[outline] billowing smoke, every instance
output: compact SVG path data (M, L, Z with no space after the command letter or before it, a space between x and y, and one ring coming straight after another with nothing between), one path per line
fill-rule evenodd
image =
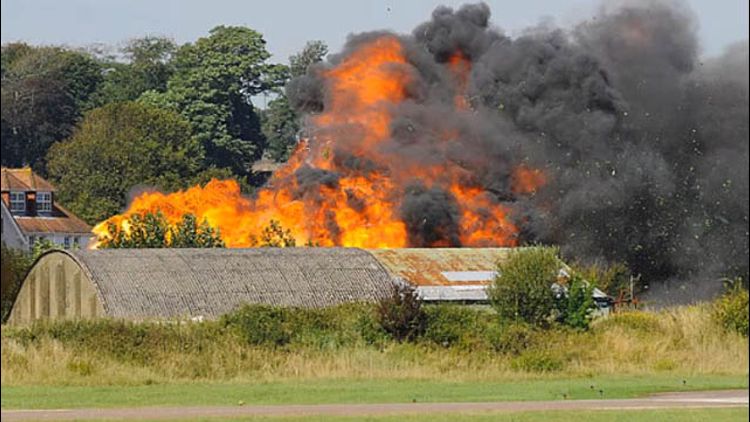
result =
M466 242L466 229L460 226L462 200L446 184L434 183L412 170L449 163L453 177L463 179L461 185L481 188L493 204L502 204L516 227L517 244L540 242L560 245L565 256L589 261L624 262L650 281L693 280L707 292L719 285L720 276L748 276L748 42L730 47L722 57L700 61L694 16L679 3L648 2L603 9L596 17L568 31L546 26L531 28L513 39L490 26L490 10L486 4L465 5L456 11L443 6L435 10L431 20L417 27L411 35L368 33L350 37L344 50L287 85L291 104L308 115L309 147L333 157L333 165L317 171L303 165L297 171L298 187L317 183L337 185L339 177L374 173L405 182L396 212L405 224L410 246L460 246ZM371 144L357 122L321 125L320 114L332 108L346 109L339 91L325 76L362 47L384 37L397 38L407 61L393 64L394 72L404 75L403 99L389 103L387 140ZM347 191L347 201L353 210L365 200ZM472 216L493 218L480 207L472 207ZM527 188L528 176L536 174L544 180Z

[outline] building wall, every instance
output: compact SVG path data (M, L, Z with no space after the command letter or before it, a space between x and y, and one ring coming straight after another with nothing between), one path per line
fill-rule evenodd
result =
M12 215L9 210L5 205L6 204L0 202L0 211L2 218L2 242L4 242L7 247L24 250L28 249L28 242L27 240L20 231L18 227L15 223Z
M76 262L68 255L61 253L50 253L41 257L26 278L15 302L8 321L10 325L27 324L34 320L48 320L87 319L104 316L104 310L101 302L91 281Z
M66 249L72 249L74 243L73 239L77 237L79 239L79 249L87 249L93 239L93 235L89 234L73 233L32 233L28 234L36 239L44 238L52 242L60 248L65 250L65 237L70 237L70 248ZM30 247L34 245L31 243Z

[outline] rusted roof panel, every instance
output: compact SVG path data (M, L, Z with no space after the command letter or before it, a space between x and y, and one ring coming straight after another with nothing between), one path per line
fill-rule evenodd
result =
M34 217L16 216L15 219L19 227L26 233L83 233L87 234L91 233L91 227L81 220L75 217L66 216L56 217Z
M496 270L498 262L505 259L513 249L509 248L412 248L408 249L372 249L368 250L395 276L399 277L416 286L447 286L470 285L487 285L490 281L486 275ZM450 277L458 273L462 277ZM473 273L477 277L470 277Z
M3 167L0 171L0 190L5 191L55 191L54 186L44 179L33 172L31 168L27 167L18 169L7 168Z

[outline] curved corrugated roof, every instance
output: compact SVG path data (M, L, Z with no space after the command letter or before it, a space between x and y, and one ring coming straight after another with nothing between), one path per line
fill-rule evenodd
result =
M320 307L355 301L373 301L387 293L392 279L385 268L367 251L351 248L277 248L233 249L218 248L214 249L109 249L66 252L77 261L97 287L106 315L118 318L167 318L203 315L211 318L226 313L244 303L260 303L285 306Z

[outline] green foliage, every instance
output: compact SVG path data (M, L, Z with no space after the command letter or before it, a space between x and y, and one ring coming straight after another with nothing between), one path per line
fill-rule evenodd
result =
M22 283L25 275L31 263L30 258L27 254L22 251L7 247L4 242L0 245L1 257L0 294L0 314L3 323L6 321Z
M491 324L496 322L496 316L461 305L443 304L424 306L425 318L425 328L421 338L435 344L445 347L452 347L456 346L467 349L476 348L486 341L486 332Z
M357 304L348 304L327 308L286 308L255 304L257 305L246 305L222 317L219 322L221 326L236 334L246 343L251 345L271 347L298 346L320 349L334 348L359 343L361 327L374 325L364 317L372 313L369 305ZM377 334L373 331L373 339L377 338Z
M573 266L575 273L609 295L617 297L622 289L628 289L631 275L630 271L626 265L622 263L615 263L608 265L597 263L587 265L578 263Z
M126 204L129 192L135 187L145 185L157 187L164 190L175 190L181 188L199 173L204 151L191 133L189 124L176 113L166 110L131 102L109 104L87 113L79 128L71 138L54 146L50 151L48 169L53 180L58 187L57 198L78 216L93 224L119 212Z
M112 61L101 63L105 69L103 81L94 96L94 101L101 106L111 102L134 101L143 93L150 90L163 93L166 89L168 80L175 71L171 59L178 46L170 38L147 36L146 37L133 39L121 50L129 61L122 63Z
M286 308L274 307L266 305L247 305L232 313L222 317L222 324L227 327L231 327L236 330L247 343L253 345L280 346L286 345L290 342L292 335L291 328L289 322L289 313Z
M2 46L2 165L16 167L29 164L38 172L45 176L45 156L51 145L69 136L82 112L90 107L92 95L102 80L100 65L88 54L56 47L31 47L24 44L11 44Z
M136 214L129 217L129 225L126 231L112 223L107 224L110 237L100 239L100 248L203 248L224 247L224 243L221 239L220 233L209 225L207 221L198 224L195 216L191 214L185 214L180 222L174 225L169 224L169 223L160 212L154 213Z
M742 284L741 280L737 279L732 283L724 294L713 303L713 317L716 322L726 330L731 332L735 332L747 337L749 328L749 296L748 291Z
M588 328L592 317L592 313L595 309L594 301L592 296L594 288L591 284L586 282L580 275L574 273L570 279L567 288L567 293L558 299L557 305L559 313L558 321L563 324L572 328L584 330Z
M264 227L259 238L254 235L251 235L250 240L250 245L253 247L296 247L296 241L291 231L291 230L283 228L278 221L272 219L266 227Z
M292 109L286 96L282 95L270 102L267 109L262 113L262 130L267 142L266 154L275 161L286 161L293 151L297 143L297 134L301 128L297 114Z
M10 336L26 346L44 338L49 338L71 347L80 352L92 352L96 355L110 356L122 361L144 365L161 353L199 351L221 340L224 334L217 324L160 324L147 322L137 323L119 320L96 319L92 320L45 322L36 322L28 327L14 331Z
M522 353L511 362L511 366L515 369L530 372L544 373L561 371L564 367L564 362L560 359L547 351L539 350L529 350Z
M56 246L49 239L37 239L33 245L30 252L7 247L4 242L0 243L1 255L1 266L2 268L0 280L0 317L3 324L9 316L13 305L22 285L24 278L32 265L40 255Z
M530 325L522 323L512 323L502 325L499 330L491 332L489 338L494 349L499 352L515 355L519 355L524 351L536 345L537 341L536 331Z
M378 302L376 309L376 319L385 332L387 332L391 337L400 342L414 340L425 332L426 316L422 308L422 302L414 288L408 284L394 283L391 287L391 291L389 296L382 299Z
M558 249L550 247L533 247L511 252L507 260L501 263L498 268L498 275L493 283L488 289L488 293L491 303L498 313L501 319L508 321L524 322L537 326L548 326L557 303L551 287L556 281L558 272L562 265L558 257Z
M230 168L236 175L248 175L252 162L259 157L264 145L259 119L250 101L251 96L282 86L287 77L287 67L265 63L270 56L260 33L245 27L218 26L211 30L209 36L198 39L195 43L182 45L174 55L173 62L176 71L169 80L167 92L160 94L150 91L145 94L142 101L179 111L190 123L194 134L206 151L205 167Z
M304 75L307 71L309 66L322 60L328 54L328 47L325 42L318 40L314 40L312 41L308 41L302 51L289 57L289 70L291 77L296 77Z

